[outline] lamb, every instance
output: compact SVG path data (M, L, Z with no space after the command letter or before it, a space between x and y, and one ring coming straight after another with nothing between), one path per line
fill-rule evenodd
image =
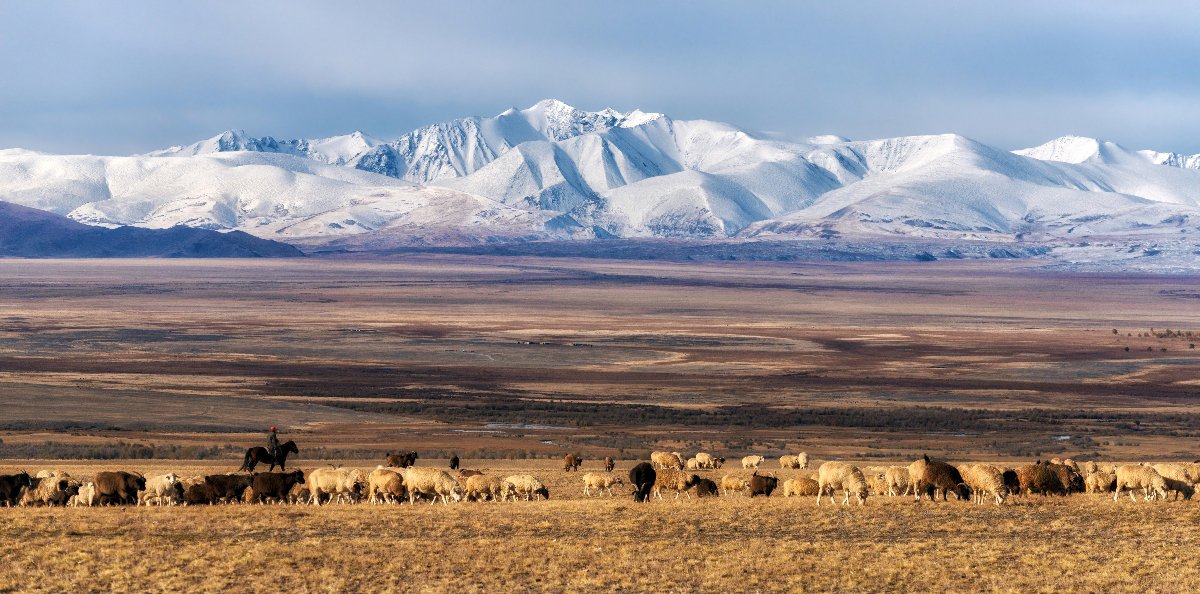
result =
M68 500L67 505L72 507L85 506L93 506L96 501L96 487L94 482L88 481L80 486L78 492Z
M726 459L715 457L707 453L702 452L696 454L696 458L701 468L706 469L719 469Z
M1114 490L1116 483L1116 477L1114 473L1104 471L1096 470L1087 475L1085 482L1085 489L1087 493L1106 493Z
M675 498L678 499L681 493L691 497L689 490L694 486L699 483L700 477L695 474L688 474L678 470L672 469L665 469L658 472L653 489L653 494L657 495L659 499L663 499L662 490L667 489L675 491Z
M462 500L464 492L461 485L450 475L444 471L437 469L421 467L411 467L403 470L402 474L409 496L409 501L412 505L418 496L428 496L432 498L434 503L440 498L444 505L448 505L450 498L457 502Z
M741 460L743 469L757 469L762 462L766 459L760 455L751 455L742 458Z
M698 498L709 497L715 497L719 496L719 491L717 483L709 479L702 478L694 488Z
M818 470L817 506L819 506L822 495L828 494L831 504L835 504L834 492L839 489L843 489L845 493L843 505L848 505L852 493L860 505L864 505L868 495L868 487L860 469L853 465L843 462L830 461L821 465Z
M897 466L893 466L888 468L885 472L884 478L886 487L886 494L889 496L900 496L907 495L911 487L911 483L907 467Z
M1151 467L1135 464L1126 464L1117 467L1114 501L1119 500L1122 489L1128 489L1131 500L1137 501L1132 490L1137 489L1142 489L1144 493L1144 500L1149 500L1154 494L1165 499L1167 489L1165 480L1158 472Z
M145 490L139 493L138 505L144 505L148 506L152 503L159 505L165 504L172 505L180 502L182 498L176 499L177 490L175 486L178 482L178 477L173 473L147 478Z
M597 491L597 495L602 495L606 490L610 497L614 496L613 486L620 485L624 485L624 481L619 477L615 477L607 473L603 474L591 473L583 475L583 492L585 496L591 496L592 490Z
M677 453L659 452L656 451L651 453L651 459L656 469L674 468L680 470L684 469L684 462L681 455Z
M1180 480L1168 477L1163 477L1168 493L1171 494L1173 499L1178 499L1179 495L1185 500L1190 500L1195 491L1193 485L1185 481Z
M698 459L696 458L689 458L686 463L686 470L698 470L702 468Z
M393 503L401 501L407 496L403 478L397 471L382 466L378 466L368 475L367 488L368 502L372 504Z
M808 467L808 457L806 453L801 453L797 455L784 455L779 459L781 469L804 469Z
M971 490L972 500L977 504L983 504L987 496L994 496L996 505L1001 505L1010 493L1004 483L1003 470L998 467L987 464L976 464L959 467L965 483Z
M479 501L490 500L494 502L498 502L502 500L506 494L505 483L498 477L479 474L481 475L473 475L467 478L465 484L465 499L468 501ZM586 480L589 475L585 475L584 479Z
M800 496L809 496L816 495L819 491L819 485L818 481L805 477L788 479L783 485L783 497Z
M909 478L913 488L916 501L920 501L922 494L926 494L931 501L935 500L935 493L941 492L942 500L946 501L949 493L955 493L960 500L966 500L969 496L969 490L964 483L961 475L956 468L942 461L932 460L925 455L922 460L918 460L909 465Z
M542 482L534 476L526 474L512 475L505 478L506 488L508 492L506 496L511 493L514 499L518 496L522 497L526 500L549 499L550 497L548 490Z
M720 487L722 494L727 496L732 492L738 492L746 490L748 488L748 484L744 478L732 474L728 474L723 477L720 484Z

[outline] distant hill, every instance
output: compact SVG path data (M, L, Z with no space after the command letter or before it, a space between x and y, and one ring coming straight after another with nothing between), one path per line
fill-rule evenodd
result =
M42 258L166 257L195 258L238 257L298 257L304 255L297 248L283 243L257 238L239 231L224 233L208 230L178 226L166 229L150 229L131 227L106 228L86 225L55 214L0 201L0 256Z

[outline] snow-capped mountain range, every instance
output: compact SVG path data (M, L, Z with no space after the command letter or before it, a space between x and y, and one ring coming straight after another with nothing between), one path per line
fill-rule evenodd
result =
M92 225L164 228L180 224L219 230L241 230L267 239L355 247L586 238L809 239L870 236L1027 242L1113 238L1197 243L1200 226L1200 156L1127 149L1109 142L1069 135L1026 150L1007 151L952 134L855 141L828 135L787 143L714 121L673 119L658 113L580 110L553 99L522 109L510 109L494 117L470 117L421 128L389 142L359 132L325 139L278 140L231 131L196 143L134 156L49 155L16 149L0 150L0 200L54 212Z

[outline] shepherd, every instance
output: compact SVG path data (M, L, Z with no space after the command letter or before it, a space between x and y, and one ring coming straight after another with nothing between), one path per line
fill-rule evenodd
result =
M286 459L289 453L298 454L299 450L294 441L289 440L281 445L278 440L276 427L272 426L269 430L267 438L268 442L268 448L258 447L249 448L246 452L243 465L239 470L253 472L258 463L269 463L272 472L277 464L282 471L286 471Z

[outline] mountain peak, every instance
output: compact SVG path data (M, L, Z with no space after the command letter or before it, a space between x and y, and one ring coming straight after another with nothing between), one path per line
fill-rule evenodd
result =
M1040 160L1077 164L1096 159L1100 156L1102 144L1106 144L1094 138L1074 135L1065 135L1035 147L1013 151L1016 154Z

